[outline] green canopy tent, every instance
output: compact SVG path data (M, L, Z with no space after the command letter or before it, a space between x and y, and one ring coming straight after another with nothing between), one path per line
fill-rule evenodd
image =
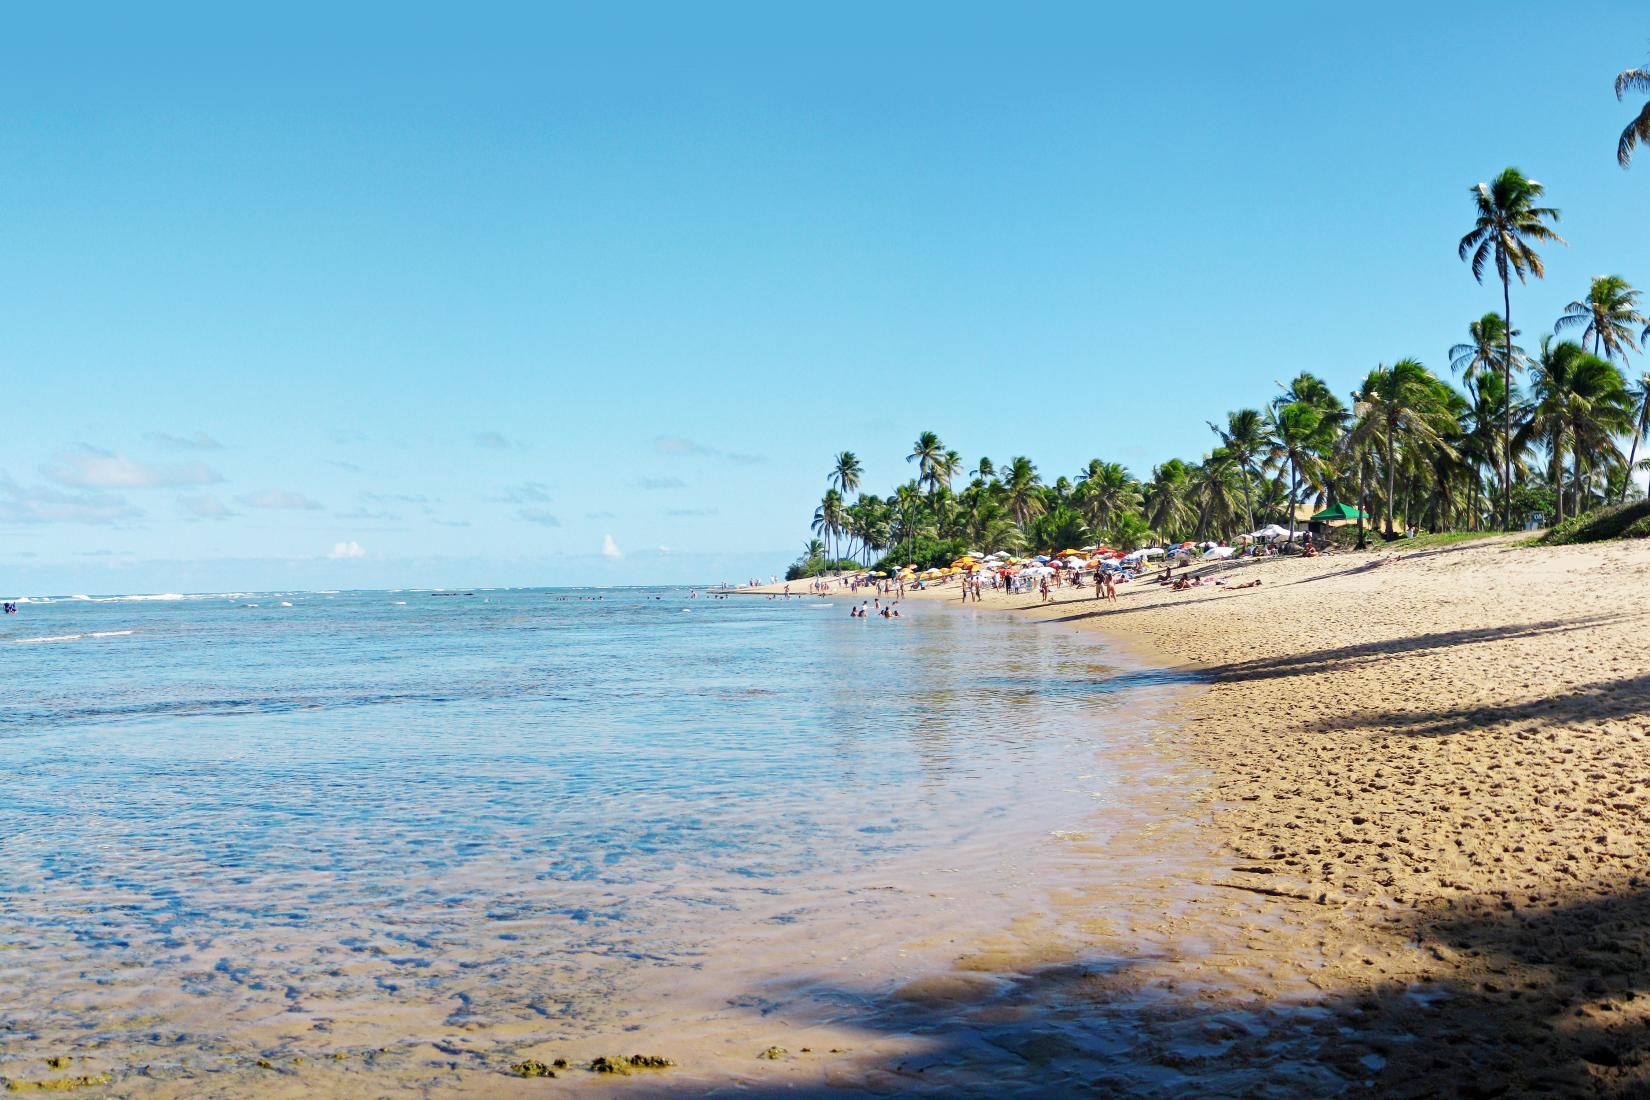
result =
M1339 503L1311 516L1310 520L1316 522L1327 522L1350 521L1361 519L1369 520L1369 516L1360 510L1343 503Z

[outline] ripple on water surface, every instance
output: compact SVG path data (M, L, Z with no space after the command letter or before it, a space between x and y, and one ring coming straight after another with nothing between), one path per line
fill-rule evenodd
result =
M209 1068L228 1051L380 1046L484 1033L506 1046L530 1036L618 1035L656 1012L661 977L685 991L673 1011L726 1004L768 981L855 951L868 959L932 929L1007 917L1038 887L1025 854L1053 830L1083 817L1107 783L1094 756L1126 723L1124 705L1162 684L1116 676L1104 652L1075 635L1002 618L915 607L907 620L857 620L804 601L690 600L682 590L616 593L521 591L438 597L417 593L272 594L30 604L4 624L8 661L8 706L0 715L0 983L9 991L0 1070L51 1049L95 1049L118 1064L158 1060Z

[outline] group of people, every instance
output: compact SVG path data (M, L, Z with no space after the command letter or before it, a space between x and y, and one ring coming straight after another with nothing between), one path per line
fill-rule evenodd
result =
M862 619L877 616L887 619L900 618L901 614L897 606L897 601L884 605L879 596L872 601L864 601L860 604L852 606L850 610L850 617Z

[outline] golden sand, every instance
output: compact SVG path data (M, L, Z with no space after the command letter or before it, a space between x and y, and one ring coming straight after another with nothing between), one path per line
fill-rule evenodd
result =
M986 592L983 603L1132 642L1199 673L1208 687L1189 694L1167 745L1209 775L1197 804L1165 809L1154 830L1217 853L1213 874L1191 868L1156 882L1147 858L1130 898L1092 899L1094 948L1124 951L1131 935L1150 964L1136 969L1126 986L1192 993L1193 1004L1156 1001L1158 1034L1205 1024L1221 1003L1296 1002L1304 983L1323 1016L1293 1023L1259 1043L1235 1042L1187 1073L1190 1084L1244 1061L1264 1063L1297 1038L1282 1078L1294 1092L1371 1085L1385 1095L1650 1095L1650 542L1544 549L1510 537L1426 547L1401 541L1371 552L1207 565L1192 572L1260 586L1242 590L1206 586L1178 592L1142 580L1122 586L1116 604L1095 603L1090 590L1058 589L1056 604ZM1097 860L1142 859L1140 833L1093 852ZM1114 1005L1121 983L1092 981L1093 1005ZM958 600L951 585L909 597ZM1335 1075L1314 1078L1302 1061Z

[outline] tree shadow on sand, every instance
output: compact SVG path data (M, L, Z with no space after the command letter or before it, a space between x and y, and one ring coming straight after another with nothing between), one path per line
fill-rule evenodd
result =
M753 1072L744 1082L713 1090L656 1079L647 1094L818 1097L850 1095L1225 1097L1316 1097L1344 1093L1404 1097L1650 1096L1650 980L1650 892L1640 883L1629 890L1537 907L1405 912L1391 918L1429 964L1416 982L1380 981L1310 999L1270 1000L1223 993L1218 980L1202 984L1194 961L1177 981L1125 959L1093 959L1010 976L964 973L891 993L841 986L810 991L839 1023L850 1022L870 1036L899 1038L907 1052L872 1065L857 1059L834 1073L829 1060L854 1054L787 1050L782 1061L819 1063L762 1071L753 1050Z
M1580 631L1629 620L1632 616L1613 614L1569 619L1435 632L1316 650L1297 654L1190 666L1177 670L1172 678L1187 681L1215 683L1262 680L1334 672L1381 664L1397 657L1438 652L1465 646L1525 639ZM1095 680L1091 686L1102 691L1166 682L1164 669L1148 669ZM1086 616L1070 616L1046 622L1059 623Z

